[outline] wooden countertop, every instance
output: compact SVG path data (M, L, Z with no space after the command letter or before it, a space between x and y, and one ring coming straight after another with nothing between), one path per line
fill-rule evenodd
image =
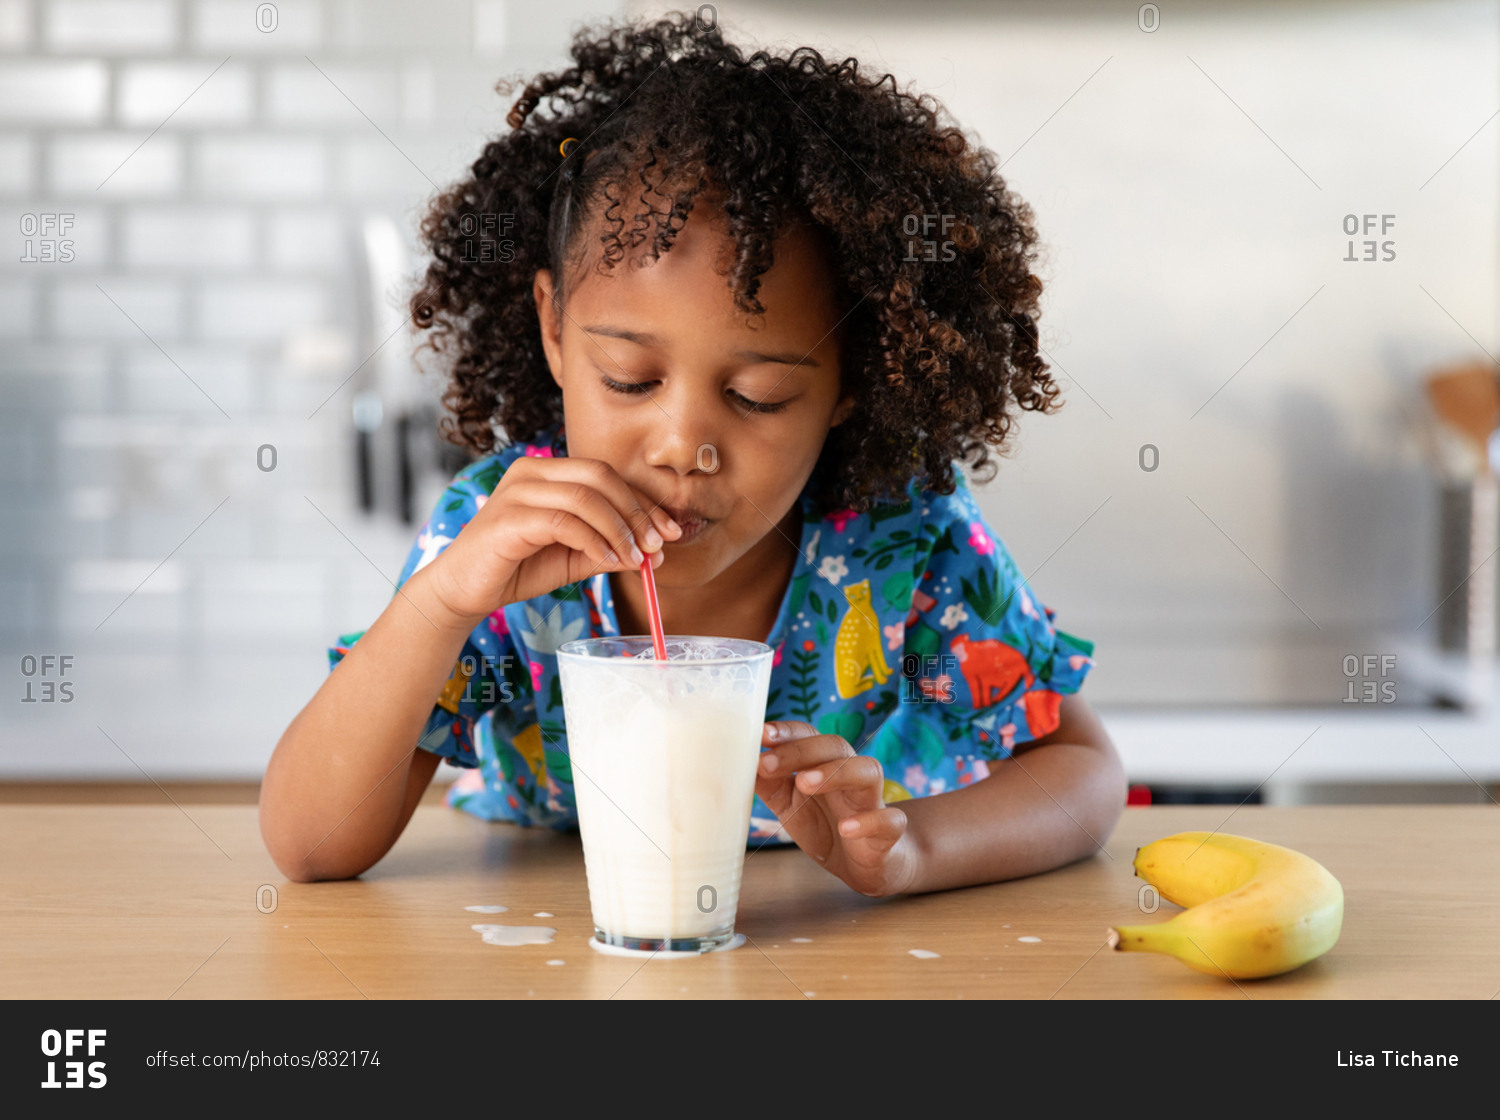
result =
M764 849L748 857L737 928L752 940L737 950L684 959L628 960L594 953L578 836L486 824L451 809L423 806L390 856L360 880L306 885L285 882L263 850L253 806L1 805L0 997L61 998L755 997L1108 998L1490 998L1500 991L1500 813L1490 806L1265 808L1214 806L1127 809L1104 854L1039 877L931 895L879 901L859 897L797 850ZM1163 902L1155 918L1140 915L1131 861L1137 846L1176 831L1223 828L1296 848L1323 862L1345 885L1346 913L1341 941L1326 957L1283 977L1237 984L1193 972L1174 960L1103 949L1108 924L1165 919L1176 908ZM472 924L555 925L554 944L509 947L485 944ZM505 915L473 914L466 905L509 906ZM918 960L913 948L941 954Z

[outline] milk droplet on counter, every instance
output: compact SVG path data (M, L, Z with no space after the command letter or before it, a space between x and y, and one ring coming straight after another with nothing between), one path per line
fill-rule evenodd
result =
M1018 942L1029 943L1040 943L1041 941L1040 937L1030 936L1022 936L1017 938Z
M466 906L465 909L472 912L488 914L502 913L508 911L508 907L497 905L478 905L476 906Z
M515 946L552 943L556 928L543 926L511 926L492 924L475 924L470 928L481 933L483 941L489 944L501 946Z
M548 966L563 966L566 962L560 959L552 959L545 962Z
M532 915L538 918L550 918L556 916L552 913L548 912L537 912Z
M912 949L907 951L913 956L919 959L936 959L940 957L939 953L930 950L922 949Z
M797 943L811 943L813 939L802 937L796 937L791 939L792 942Z

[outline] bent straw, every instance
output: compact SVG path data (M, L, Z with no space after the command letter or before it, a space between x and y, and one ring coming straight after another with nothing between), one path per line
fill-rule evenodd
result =
M663 626L660 615L659 605L650 554L646 554L641 566L641 574L644 586L655 656L658 661L666 661L668 657Z

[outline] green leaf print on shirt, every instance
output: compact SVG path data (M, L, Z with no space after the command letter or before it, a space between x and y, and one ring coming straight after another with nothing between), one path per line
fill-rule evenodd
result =
M791 658L792 671L791 675L790 710L794 716L808 723L815 721L818 704L817 675L819 652L816 648L812 650L798 650L793 652Z
M924 659L935 656L941 648L942 637L935 629L919 618L918 622L906 630L905 647L906 651Z
M999 593L998 582L990 572L982 569L976 575L977 587L970 584L967 578L962 578L961 582L964 598L976 611L983 622L988 625L993 625L1003 617L1016 591L1002 597Z
M904 571L889 576L881 586L881 591L888 606L899 609L909 608L912 602L914 583L913 573Z
M486 494L492 494L503 472L497 460L488 464L471 475L472 482Z
M843 738L858 750L865 721L863 714L857 711L836 711L825 715L817 724L818 733L836 735Z
M897 504L874 505L869 512L870 522L872 529L882 521L901 516L910 513L912 509L912 500L908 498L902 502Z
M944 742L926 719L920 716L906 721L887 720L876 733L867 754L879 761L889 777L900 767L904 759L915 753L923 768L930 770L938 765L946 754Z
M570 784L574 783L569 756L560 750L550 747L544 747L544 755L546 771L559 781Z
M792 580L789 604L789 617L794 617L802 608L812 575L810 572L804 572Z

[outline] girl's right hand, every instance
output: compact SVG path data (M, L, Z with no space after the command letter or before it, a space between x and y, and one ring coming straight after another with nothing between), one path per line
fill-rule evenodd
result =
M580 458L522 456L506 469L495 489L449 547L424 570L431 591L460 624L469 628L507 604L529 599L603 571L638 570L641 560L632 550L651 555L653 569L662 563L661 540L681 536L667 512L638 494L607 462Z

